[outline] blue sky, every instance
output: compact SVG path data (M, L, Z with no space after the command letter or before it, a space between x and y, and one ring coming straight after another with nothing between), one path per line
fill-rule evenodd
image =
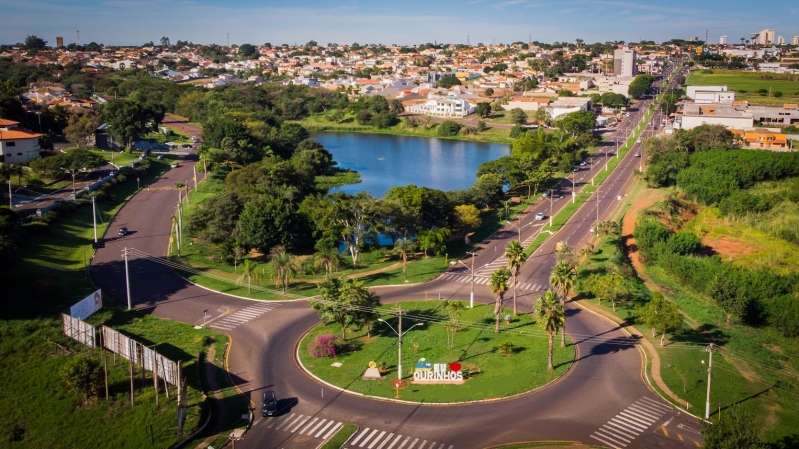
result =
M63 36L66 44L76 41L76 30L80 30L81 43L95 42L113 45L137 45L166 36L172 41L185 40L197 43L225 43L229 32L230 43L273 44L302 44L312 39L319 42L405 44L432 42L465 43L469 34L471 43L527 41L528 36L543 42L583 40L587 42L655 40L659 42L673 38L704 37L705 29L709 29L709 41L718 42L719 35L728 34L732 43L752 32L771 27L789 43L792 35L799 35L799 2L792 0L772 0L766 8L759 2L737 0L721 1L672 0L668 1L612 0L551 1L533 0L393 0L310 1L172 0L62 0L49 2L40 0L0 0L1 20L0 43L22 42L27 35L34 34L55 45L55 36Z

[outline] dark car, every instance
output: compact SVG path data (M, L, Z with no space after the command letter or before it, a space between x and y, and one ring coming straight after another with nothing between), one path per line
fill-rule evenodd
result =
M263 396L262 407L262 417L275 416L277 413L277 403L276 396L274 391L266 391Z
M122 226L124 227L120 227L118 232L119 236L124 236L128 234L128 230L127 227Z

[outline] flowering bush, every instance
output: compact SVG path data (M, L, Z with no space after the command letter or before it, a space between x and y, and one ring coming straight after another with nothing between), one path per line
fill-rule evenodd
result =
M335 357L337 349L340 344L339 337L331 335L321 335L316 338L316 340L309 344L308 348L309 352L312 356L317 358L324 357Z

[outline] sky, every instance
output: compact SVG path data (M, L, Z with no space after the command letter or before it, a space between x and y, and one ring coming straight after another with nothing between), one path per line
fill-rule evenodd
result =
M168 37L172 43L181 40L204 44L303 44L313 39L320 43L374 43L406 45L431 42L485 44L533 40L543 42L573 42L579 38L586 42L654 40L659 43L674 38L704 37L707 28L710 42L718 42L720 35L728 34L730 44L765 28L773 29L789 43L792 36L799 35L799 3L794 0L771 0L765 8L762 3L743 0L670 0L666 1L618 0L543 1L539 0L356 0L345 1L200 0L0 0L1 21L0 44L22 43L27 35L36 35L54 46L57 36L63 36L65 44L76 42L78 29L82 45L92 41L108 45L138 45Z

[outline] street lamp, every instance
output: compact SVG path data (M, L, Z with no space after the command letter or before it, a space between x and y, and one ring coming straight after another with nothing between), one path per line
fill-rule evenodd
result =
M398 324L399 331L395 330L390 324L381 318L378 318L378 321L382 322L388 325L391 329L398 337L398 369L397 376L398 380L402 380L402 366L401 357L402 341L402 337L415 327L424 325L424 323L417 323L409 328L404 332L402 332L402 311L400 310L398 314L399 322L399 326Z
M38 122L40 131L40 133L42 133L41 116L41 112L35 112L38 118Z
M518 240L521 244L521 227L515 224L510 221L509 221L506 223L517 229L518 233ZM518 219L521 221L521 218Z
M572 197L572 202L574 205L576 196L575 187L575 183L576 173L578 172L572 171L572 185L573 183L571 195Z
M475 278L474 261L475 252L466 252L472 255L472 259L471 268L459 260L451 262L451 265L453 265L457 262L462 264L465 267L470 270L471 278L470 302L470 308L474 308L474 282Z
M552 215L553 207L553 197L554 193L553 189L549 189L550 193L549 197L550 201L550 212L549 214L550 220L549 226L552 227L553 225L553 219Z

